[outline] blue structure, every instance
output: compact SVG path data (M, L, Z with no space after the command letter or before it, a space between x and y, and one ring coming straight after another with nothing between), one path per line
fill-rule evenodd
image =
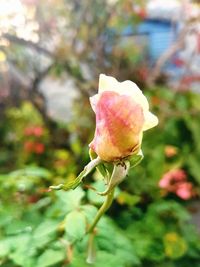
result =
M148 53L150 61L153 63L159 58L161 54L167 50L175 40L176 29L176 25L171 23L170 21L152 20L148 19L140 23L136 29L134 29L130 26L127 26L124 30L122 34L123 36L138 35L145 36L147 43Z
M138 26L137 31L138 34L147 35L148 43L148 47L150 59L154 62L169 48L174 41L175 40L175 36L173 26L171 22L163 21L147 20L143 22Z
M176 40L179 34L180 30L179 28L180 26L178 22L173 22L169 20L155 19L146 19L136 26L129 25L123 30L122 34L122 38L129 36L134 36L134 42L138 43L140 47L145 43L143 55L148 58L149 62L149 66L154 65L157 60L166 52ZM180 56L180 51L177 51L170 60L166 62L164 66L162 66L162 71L167 74L171 81L174 82L180 81L180 79L184 77L188 82L192 87L192 79L199 79L199 72L195 71L192 74L192 71L186 73L186 68L187 60L185 63L185 59ZM196 71L198 68L199 64L200 63L196 63ZM195 61L197 62L197 57ZM199 57L200 59L200 52Z

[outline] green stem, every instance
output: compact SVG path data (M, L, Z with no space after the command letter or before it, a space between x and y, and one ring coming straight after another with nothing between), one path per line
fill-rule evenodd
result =
M101 207L98 211L94 219L93 223L92 223L87 231L87 233L92 233L94 230L98 222L104 213L108 210L112 203L114 195L114 187L108 194L105 201Z
M95 232L91 232L89 237L88 244L87 258L86 261L87 263L92 264L95 262L96 258L96 250L94 240L95 236Z

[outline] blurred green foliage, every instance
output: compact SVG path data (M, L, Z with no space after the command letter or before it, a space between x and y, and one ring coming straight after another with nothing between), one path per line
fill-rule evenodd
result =
M160 120L159 126L144 134L143 145L144 158L141 164L131 170L129 175L116 192L114 204L109 212L99 223L95 241L97 257L95 267L105 266L128 267L136 266L143 267L187 267L191 265L199 267L200 257L200 237L191 221L193 202L198 200L200 179L199 175L200 171L198 160L200 156L200 149L198 137L200 130L199 118L200 110L199 104L200 96L190 92L180 93L169 91L168 88L157 87L147 91L146 94L150 101L152 108ZM0 191L1 195L0 210L0 258L1 266L15 267L19 266L26 267L65 266L78 267L90 266L85 262L88 237L85 233L103 199L94 192L105 189L101 174L96 171L83 182L83 189L79 188L73 191L48 192L48 187L53 184L63 183L67 180L73 180L88 160L88 145L94 130L82 124L80 114L76 105L79 120L75 123L57 127L66 127L71 134L69 148L55 147L48 131L45 127L39 114L30 103L25 102L21 107L7 110L6 121L1 121L1 160ZM194 186L196 194L193 199L186 201L182 200L172 193L163 192L157 184L165 172L175 168L180 168L185 170L190 181ZM31 136L45 144L45 150L38 154L24 149L24 144L30 137L27 133L26 129L36 125L43 127L42 136ZM89 118L93 119L93 114L86 105ZM169 154L165 148L173 148L173 153Z

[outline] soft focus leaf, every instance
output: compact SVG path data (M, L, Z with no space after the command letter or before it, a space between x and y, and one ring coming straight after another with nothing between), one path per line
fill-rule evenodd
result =
M142 160L144 156L143 155L142 150L141 150L137 153L139 154L133 155L130 157L129 158L130 164L130 168L132 168L138 165Z
M40 247L41 248L47 244L55 238L57 230L58 230L58 223L54 221L50 220L46 220L40 224L35 230L33 234L33 241L36 247Z
M80 185L82 181L95 167L101 163L101 160L98 158L95 159L88 163L90 164L85 166L83 171L78 175L78 177L73 180L68 182L64 184L61 184L57 186L50 186L50 189L56 190L60 190L62 189L66 191L70 190L71 189L75 189Z
M65 230L67 235L72 242L79 240L85 235L86 231L86 219L84 213L80 212L82 211L76 211L76 210L71 212L66 216L65 223Z
M54 266L54 265L59 263L65 259L65 256L64 251L58 251L51 249L49 249L45 251L38 259L37 263L37 267L43 267Z

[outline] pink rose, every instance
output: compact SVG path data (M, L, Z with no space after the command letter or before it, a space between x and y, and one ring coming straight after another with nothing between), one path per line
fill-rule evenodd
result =
M95 151L98 156L103 160L108 162L118 160L139 152L142 140L143 131L150 129L158 124L158 119L149 110L148 101L136 84L128 80L120 83L115 78L101 74L99 81L99 93L89 99L93 109L96 114L96 129L94 138L90 145L90 148Z
M161 188L163 188L168 190L169 191L174 191L174 187L178 182L182 182L186 181L187 177L187 176L184 170L180 169L173 169L164 174L162 178L159 182L160 189Z
M180 169L176 169L172 170L168 171L170 172L165 173L161 180L159 182L159 187L166 190L166 191L174 193L179 197L182 199L187 200L194 196L195 194L195 192L192 183L188 182L187 179L187 175L184 170Z
M176 191L176 195L180 197L182 199L187 200L194 196L194 192L192 183L188 182L182 182L184 183L180 183L177 187Z

